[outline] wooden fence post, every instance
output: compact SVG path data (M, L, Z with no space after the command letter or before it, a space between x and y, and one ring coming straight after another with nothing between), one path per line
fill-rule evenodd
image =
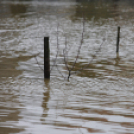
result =
M117 39L116 48L116 52L119 53L119 48L120 36L120 27L118 25L117 32Z
M44 79L50 79L50 55L49 42L49 37L44 37Z

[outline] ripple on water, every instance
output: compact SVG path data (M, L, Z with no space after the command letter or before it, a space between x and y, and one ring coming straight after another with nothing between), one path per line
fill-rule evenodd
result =
M1 2L0 7L4 14L4 15L0 13L0 43L1 41L0 50L0 133L5 134L13 133L26 134L43 134L44 132L48 134L83 134L94 133L98 134L102 133L109 134L115 133L119 134L132 133L134 132L134 99L134 80L133 78L134 74L133 65L134 54L133 52L134 48L133 44L134 40L133 35L134 30L133 25L133 2L126 1L126 3L119 1L115 3L106 1L106 4L99 1L90 2L85 4L80 2L73 3L71 2L62 3L50 2L19 2ZM56 55L58 56L56 64L53 68L50 81L42 79L44 74L39 67L35 58L36 55L41 68L43 68L44 57L43 52L43 40L44 36L50 36L51 66L55 60ZM84 10L85 27L83 35L84 35L84 39L79 58L73 71L77 70L84 66L88 67L83 71L71 76L69 81L67 81L68 72L64 63L65 57L68 62L68 66L71 68L76 58L82 35L83 24L81 11ZM118 24L121 28L120 51L119 56L116 56L115 51L117 28ZM96 52L98 51L104 37L106 40L102 46L101 50L90 64L87 66ZM67 58L63 53L64 48ZM65 46L65 41L67 41L67 46ZM6 12L2 9L7 9ZM57 37L59 38L57 43ZM62 75L66 78L65 80Z

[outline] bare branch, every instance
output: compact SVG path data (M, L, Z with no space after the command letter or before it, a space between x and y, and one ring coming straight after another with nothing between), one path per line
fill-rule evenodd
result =
M85 22L84 17L83 15L83 25L81 26L83 26L81 38L80 46L79 46L77 54L76 59L71 69L72 70L73 70L79 57L80 51L83 44L84 36L84 27L85 23L84 20Z
M71 70L69 70L68 78L68 82L71 75Z
M56 64L57 59L59 50L59 34L58 36L59 23L57 25L57 50L56 57L54 61L54 65L53 63L51 70L50 68L50 72L51 72L53 68Z
M64 79L65 81L65 78L61 71L59 69L57 65L56 63L56 65L57 69L61 75Z
M68 66L68 56L67 54L66 56L65 50L67 50L67 41L65 36L65 48L63 50L64 62L66 67L69 72L70 70ZM66 59L67 56L67 61ZM68 52L66 53L68 54Z
M44 69L42 69L38 61L36 56L38 55L40 54L38 54L34 56L36 57L35 58L38 65L40 69L44 72Z
M95 53L89 63L83 67L71 74L75 74L79 72L84 70L85 69L92 63L94 59L100 51L103 44L104 44L105 40L105 38L104 38L102 43L101 44L99 48Z

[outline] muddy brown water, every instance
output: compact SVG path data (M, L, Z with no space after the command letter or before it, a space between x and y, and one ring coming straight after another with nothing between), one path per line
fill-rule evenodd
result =
M90 0L84 1L80 0L50 1L38 1L34 0L20 1L0 1L0 134L74 134L87 134L91 133L100 134L134 134L134 48L134 4L133 0ZM43 51L44 53L43 39L46 35L50 37L51 75L51 80L44 80L43 65ZM82 67L88 66L83 70L78 72L74 75L71 75L70 80L67 81L68 74L67 67L64 63L65 59L70 69L73 66L78 52L82 36L83 32L83 42L78 60L75 65L74 71L78 70ZM120 50L119 55L116 55L116 45L117 27L121 26ZM100 52L97 52L102 42L103 42Z

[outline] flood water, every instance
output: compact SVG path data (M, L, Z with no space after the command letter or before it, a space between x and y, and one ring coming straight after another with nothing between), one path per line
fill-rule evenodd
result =
M92 133L99 134L134 134L134 46L134 0L61 0L53 1L55 0L44 1L46 0L8 1L4 0L0 2L0 134L86 134ZM51 76L50 80L44 80L43 63L44 65L44 49L43 38L48 36L50 39L50 52ZM116 54L116 46L117 28L119 25L121 29L119 55ZM68 80L69 73L68 68L71 69L71 75L69 81Z

